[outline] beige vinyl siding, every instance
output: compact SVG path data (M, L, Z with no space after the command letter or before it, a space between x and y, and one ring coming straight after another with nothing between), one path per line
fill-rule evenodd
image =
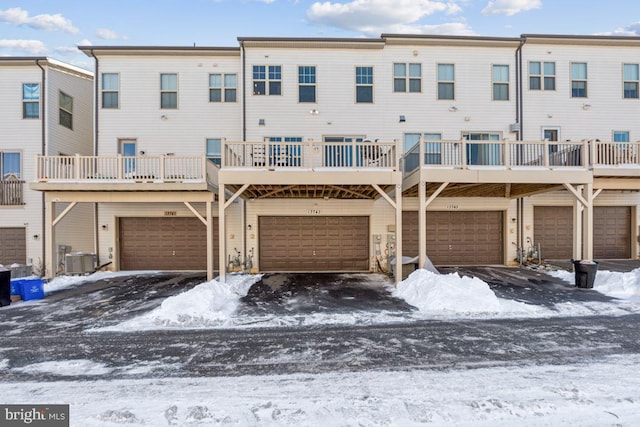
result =
M99 155L115 155L118 150L118 138L137 139L137 149L151 156L169 153L185 156L201 156L205 154L205 142L207 138L223 138L241 140L241 109L240 56L225 57L145 56L108 56L100 57L100 73L117 73L119 77L119 109L103 109L99 98L97 102L99 110ZM209 103L209 77L211 73L238 74L237 102ZM160 73L175 73L178 77L178 109L160 109Z

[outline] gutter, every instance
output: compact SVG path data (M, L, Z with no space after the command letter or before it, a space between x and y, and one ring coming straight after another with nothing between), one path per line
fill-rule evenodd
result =
M36 59L35 62L37 66L41 69L42 75L40 97L42 117L41 118L41 154L43 157L46 153L46 102L46 70L40 63L40 59ZM41 220L42 252L42 265L45 266L46 254L46 247L47 237L45 231L46 227L45 218L46 217L45 212L46 207L45 198L45 193L41 192L41 209L42 213ZM40 275L45 276L44 272L41 270ZM51 265L52 270L56 268ZM55 271L50 273L54 275Z

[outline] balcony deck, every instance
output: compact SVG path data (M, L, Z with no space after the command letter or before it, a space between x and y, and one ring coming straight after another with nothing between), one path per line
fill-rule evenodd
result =
M440 184L449 183L441 195L445 197L471 197L475 196L496 197L519 197L562 188L563 183L584 184L594 182L589 162L589 151L590 147L588 142L525 141L501 141L441 140L439 141L421 141L404 154L401 161L403 173L403 193L408 196L416 196L419 182Z
M36 161L36 180L30 184L31 189L43 191L190 191L212 191L215 186L215 176L217 167L206 160L204 156L181 157L175 156L77 156L37 156Z
M222 141L221 166L218 178L219 182L234 190L248 184L243 197L254 198L330 198L371 199L379 197L379 193L371 185L378 185L385 190L401 183L401 176L399 172L399 142L317 142L313 141L301 142L234 142Z

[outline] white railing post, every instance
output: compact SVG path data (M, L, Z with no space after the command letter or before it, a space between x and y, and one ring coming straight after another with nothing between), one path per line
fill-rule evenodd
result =
M461 150L461 165L462 169L466 169L468 161L467 156L467 141L466 139L462 139L460 144Z
M507 140L503 140L503 149L504 161L504 165L506 169L510 169L511 165L510 156L511 149L511 145L510 141Z
M226 161L226 157L227 143L226 138L222 138L221 141L221 168L227 166Z
M426 163L425 160L426 151L424 135L422 133L419 138L419 148L418 152L419 154L419 162L418 164L421 169Z
M590 140L589 143L590 147L591 159L591 166L593 166L599 163L597 154L598 152L598 142L594 140Z
M80 163L81 159L80 158L80 154L76 153L75 156L75 162L74 179L78 180L79 178L80 180L80 173L81 167Z
M122 154L117 154L116 161L117 166L116 170L117 174L117 179L122 179L123 177L123 158Z
M549 150L549 142L546 138L543 142L543 158L544 166L548 168L550 167Z
M589 167L589 146L588 141L584 140L582 142L582 159L581 159L583 167L588 169Z
M162 154L160 157L159 164L159 179L166 180L166 155Z

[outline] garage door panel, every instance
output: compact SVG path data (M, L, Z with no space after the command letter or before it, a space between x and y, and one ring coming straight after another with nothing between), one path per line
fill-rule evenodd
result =
M565 206L534 206L534 234L533 238L535 244L540 244L541 254L545 259L570 259L573 255L573 208Z
M26 229L22 227L7 227L5 228L0 228L0 264L8 266L15 263L20 264L26 264Z
M631 259L631 207L627 206L598 206L594 208L594 258L599 259Z
M434 264L446 265L503 264L503 214L499 211L444 212L436 211L429 211L426 216L427 254ZM419 246L418 212L404 211L403 216L403 253L409 256L418 256Z
M368 239L369 234L367 217L259 217L259 225L260 269L267 271L359 271L368 270L368 256L369 252ZM285 223L293 231L287 234L287 239L273 231ZM286 260L282 260L281 253L275 248L286 248Z
M124 217L119 219L120 253L120 269L125 270L206 270L206 255L207 251L206 238L206 227L199 219L186 217L170 218L159 217L149 218L130 218ZM214 217L213 226L214 268L217 268L218 255L218 220Z

